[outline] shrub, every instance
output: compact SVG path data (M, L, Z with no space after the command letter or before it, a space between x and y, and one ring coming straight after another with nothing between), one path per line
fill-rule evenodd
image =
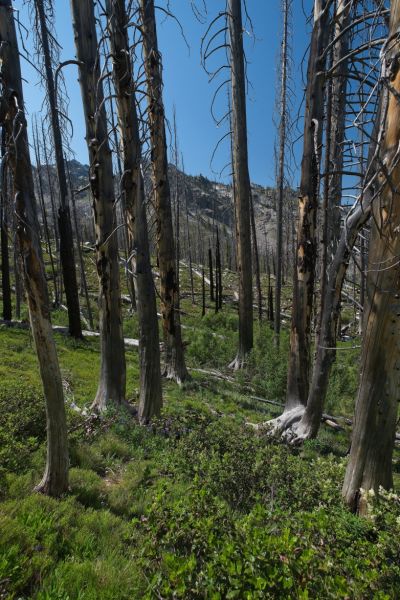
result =
M40 390L22 385L7 382L0 390L0 476L4 476L5 472L23 472L30 467L32 453L46 437L46 419L44 398Z

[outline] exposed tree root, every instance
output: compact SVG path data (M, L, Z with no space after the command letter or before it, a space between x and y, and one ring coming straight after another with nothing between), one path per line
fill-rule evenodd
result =
M261 433L273 437L282 436L283 438L285 434L292 426L300 421L305 411L305 406L300 405L292 409L284 412L283 414L276 418L256 426L256 429Z

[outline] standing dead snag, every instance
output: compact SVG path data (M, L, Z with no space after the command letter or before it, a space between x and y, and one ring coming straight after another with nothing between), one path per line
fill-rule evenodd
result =
M398 410L400 383L400 271L399 263L400 249L400 145L400 70L399 57L400 0L392 0L389 38L384 48L384 77L383 84L388 94L388 100L383 147L381 153L382 169L378 176L378 182L382 187L373 207L373 219L369 254L367 278L367 298L364 314L364 331L359 391L356 404L355 421L349 462L347 467L343 489L344 499L353 510L364 514L366 509L365 502L360 493L360 489L378 491L380 486L386 489L392 488L392 459Z
M11 284L10 281L10 266L8 242L8 221L7 217L8 191L8 178L6 152L6 134L4 126L1 133L1 157L0 182L0 227L1 249L1 284L3 304L2 316L5 321L11 321L12 317Z
M156 301L150 258L143 176L141 172L141 149L138 119L136 111L135 90L127 29L129 22L125 7L125 0L106 0L108 27L113 64L113 74L118 114L118 125L120 130L123 159L123 176L122 191L124 197L128 226L130 253L135 252L137 299L137 309L140 334L139 343L140 373L139 420L145 424L155 415L159 415L162 403L159 338Z
M0 0L0 55L1 61L0 82L1 86L0 109L0 124L6 129L6 145L9 163L13 173L18 247L21 258L32 332L35 344L46 403L47 431L47 458L44 476L36 490L54 496L59 496L68 490L68 464L67 431L62 382L52 330L48 293L38 231L38 224L31 163L30 159L19 56L15 25L11 0Z
M277 217L276 215L277 228L276 255L277 259L275 289L275 317L274 322L275 344L278 348L280 341L281 318L282 275L283 269L283 211L285 179L285 164L287 133L287 100L288 78L289 46L288 42L289 34L289 18L291 7L291 0L283 0L282 4L283 18L283 25L281 55L280 92L279 119L279 154L277 190L278 191L277 206Z
M71 5L77 57L79 64L80 85L84 109L90 164L90 180L93 202L96 239L96 257L99 282L99 315L101 346L100 380L93 406L103 411L109 403L119 404L125 400L126 372L121 310L117 236L115 230L115 198L111 155L107 132L107 123L97 44L96 24L94 12L94 4L92 0L71 0Z
M235 218L236 230L237 264L239 276L239 346L237 356L231 364L231 368L238 369L243 367L246 359L253 346L253 299L252 276L252 261L250 211L251 191L248 164L246 101L242 18L241 0L228 0L227 11L230 45L231 95L232 115L231 119L232 127L232 151L233 165Z
M317 249L316 238L316 228L319 186L320 156L324 115L325 51L329 37L329 22L330 18L329 7L332 0L314 0L314 20L308 64L305 119L304 117L304 140L299 199L299 217L297 235L297 263L294 268L292 321L290 339L290 351L285 412L300 405L305 406L307 402L311 356L311 322L314 297L314 284Z
M175 309L179 306L179 292L173 228L170 186L168 176L168 166L164 108L162 96L162 85L161 60L158 48L154 0L140 0L142 35L148 99L148 117L150 133L152 154L152 167L157 235L157 246L160 275L160 291L162 320L165 348L165 366L164 375L168 378L173 379L180 383L189 377L185 364L179 312Z
M60 196L60 205L58 213L58 223L60 239L60 254L69 323L69 334L77 338L82 337L78 291L74 253L74 247L68 193L68 188L58 107L49 42L49 34L44 0L35 0L35 6L39 23L39 31L40 47L43 53L44 68L52 131Z

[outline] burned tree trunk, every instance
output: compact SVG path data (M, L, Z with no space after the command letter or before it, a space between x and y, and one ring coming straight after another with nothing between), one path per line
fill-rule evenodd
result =
M384 166L378 178L383 187L373 206L373 219L369 254L367 278L367 299L364 314L364 332L359 390L356 405L355 419L349 463L347 467L343 489L344 499L352 510L364 513L367 508L359 489L379 491L380 486L386 489L392 488L392 459L398 409L400 382L400 269L399 265L400 245L400 177L399 154L400 132L400 65L397 59L399 50L400 0L392 0L390 28L388 42L385 48L384 78L389 94L384 136L381 158Z
M254 206L254 202L251 193L250 200L251 222L251 229L253 241L254 264L256 284L257 294L257 299L258 317L260 324L262 320L262 289L261 284L260 265L258 245L257 237L257 233L255 221Z
M15 212L17 228L18 249L22 260L24 280L28 304L31 326L37 354L46 403L47 427L47 458L44 476L36 490L54 496L59 496L68 490L68 464L67 431L62 382L52 330L48 293L40 243L38 236L38 227L32 170L29 151L19 55L13 11L11 0L0 0L0 31L2 95L0 101L0 123L6 130L9 163L12 170L15 196Z
M250 212L251 191L248 164L247 130L245 80L241 0L228 0L227 9L230 47L232 126L232 155L233 159L234 195L236 230L237 262L239 277L239 344L237 356L230 366L235 369L243 368L246 359L253 346L253 309L252 264Z
M118 121L123 152L123 181L122 185L128 222L128 232L130 244L130 254L135 251L137 299L137 308L140 335L139 344L140 379L139 402L139 420L143 423L149 422L153 416L159 415L162 403L159 338L156 301L150 258L144 185L141 169L141 148L138 119L136 111L135 88L129 48L128 33L129 20L126 12L124 0L105 0L108 16L108 25L113 63L113 75L117 99Z
M0 196L0 225L1 247L1 278L2 286L3 308L2 316L5 321L11 321L12 317L11 287L10 280L10 266L8 240L8 225L7 214L8 192L8 186L6 150L6 133L3 126L1 137L1 159L2 163L0 174L0 185L1 189Z
M209 269L210 289L210 301L214 303L214 273L213 264L212 249L213 248L209 247L208 254Z
M58 284L55 265L54 261L49 228L43 190L42 167L40 157L37 124L36 121L33 130L33 145L35 157L37 173L37 182L39 190L39 197L42 215L43 224L47 245L47 249L49 256L52 274L54 291L54 302L57 306L57 300L59 296L58 291Z
M311 357L311 324L314 296L315 269L317 252L316 231L319 185L320 155L324 115L325 51L329 37L329 6L332 0L314 0L314 20L308 65L303 155L301 169L301 177L299 197L299 217L297 235L297 263L294 268L294 287L290 344L290 352L285 412L307 403Z
M285 178L285 164L287 129L287 95L288 73L288 46L289 24L289 0L283 0L282 8L283 10L283 27L281 57L280 105L279 142L278 186L277 211L277 240L276 244L277 268L275 286L275 318L274 322L275 344L279 348L281 323L282 272L283 252L283 210Z
M176 310L179 304L178 274L176 267L176 256L174 240L170 188L168 173L168 166L164 108L162 96L162 85L161 60L158 48L154 2L153 0L140 0L145 66L147 81L148 103L148 114L152 152L152 161L153 179L157 226L157 245L161 283L160 287L162 322L165 347L165 365L164 376L180 383L189 377L185 364L179 312Z
M323 236L324 250L323 268L327 269L327 273L322 273L320 327L317 339L317 345L311 383L305 411L299 423L294 426L290 436L294 442L299 443L308 438L316 436L319 429L328 386L331 368L334 361L341 302L341 293L352 250L356 242L358 234L370 217L371 203L371 184L362 195L360 202L347 218L342 235L340 235L340 207L342 192L343 146L345 123L347 72L346 56L348 52L348 32L350 5L339 0L337 6L332 68L339 64L338 70L330 91L331 108L327 111L331 122L326 125L330 137L327 149L329 156L327 166L332 175L326 174L326 207L325 224ZM375 149L375 145L370 149L369 170L371 170ZM374 140L378 134L379 119L374 134Z
M96 25L93 0L71 0L71 5L77 57L79 64L80 85L84 109L90 164L90 181L92 194L96 236L96 259L100 287L99 294L99 316L101 348L100 380L93 406L99 410L104 410L109 403L120 404L125 400L126 371L121 309L117 235L115 231L115 200L112 165L112 159L107 136L107 122L97 46Z
M68 309L69 331L70 335L76 338L82 337L78 291L71 220L68 193L68 189L58 108L49 43L49 34L46 21L47 17L43 0L34 0L39 23L41 48L43 52L44 67L52 130L60 195L60 205L58 213L58 220L60 240L60 254L67 308Z

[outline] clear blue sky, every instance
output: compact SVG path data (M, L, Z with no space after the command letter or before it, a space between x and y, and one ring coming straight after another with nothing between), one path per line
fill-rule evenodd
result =
M170 0L170 5L181 23L190 46L190 54L175 22L158 12L159 45L163 55L164 75L164 99L168 118L172 118L172 106L176 105L177 122L180 148L183 155L186 171L191 174L201 174L213 178L219 178L211 170L210 161L214 146L225 129L217 129L210 115L210 106L215 86L208 83L208 78L200 64L200 40L207 26L199 23L194 16L190 6L190 0ZM274 151L275 131L272 118L274 107L281 25L280 0L247 0L248 11L253 21L255 39L248 38L246 42L247 57L249 62L248 74L251 85L248 96L248 124L250 173L252 181L264 185L274 185ZM70 115L74 124L74 138L72 144L77 159L84 163L88 163L83 119L76 68L72 66L64 70L70 99ZM297 98L295 105L295 111L303 95L300 67L300 62L308 43L306 21L300 0L294 0L293 15L294 81ZM69 0L55 0L57 39L63 48L62 61L75 56L69 4ZM36 72L23 60L23 73L27 81L24 86L25 102L29 115L41 110L44 93L37 81ZM222 146L214 161L214 170L219 172L228 160L229 147L227 143ZM214 17L225 6L225 0L206 0L208 7L208 20ZM21 19L30 31L27 9L22 0L16 0L13 5L21 11ZM312 0L304 0L304 8L310 12L312 8ZM32 43L29 37L25 42L30 53ZM156 3L165 6L166 0L160 0Z

